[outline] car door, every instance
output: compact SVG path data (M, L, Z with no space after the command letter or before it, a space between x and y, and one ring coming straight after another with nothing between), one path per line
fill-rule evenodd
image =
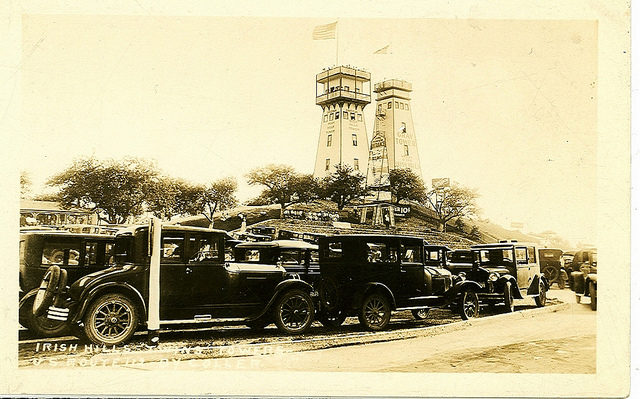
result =
M192 271L184 256L185 240L185 232L179 231L163 230L161 238L160 281L160 316L161 320L189 319L193 316L190 310L193 306L194 296L190 282L189 275Z
M423 245L419 242L403 242L401 245L400 284L398 295L402 298L410 298L428 295L428 288L425 284L424 256L429 256L423 250ZM435 255L437 256L437 250Z
M226 271L224 267L224 243L222 235L211 232L188 234L186 281L192 296L190 303L194 317L203 318L219 316L224 313L220 310L227 308L232 299L227 286Z
M363 267L359 279L362 283L377 282L384 284L394 293L399 289L401 279L400 278L399 244L397 240L392 239L386 238L377 238L369 240L365 243L366 257L366 262Z
M540 277L541 273L541 269L540 267L539 260L536 255L537 255L536 247L527 247L527 256L529 268L529 284L533 283L536 277Z
M520 290L525 290L529 288L531 281L530 265L529 265L527 257L527 248L523 246L516 246L515 249L516 271L517 275L517 283Z

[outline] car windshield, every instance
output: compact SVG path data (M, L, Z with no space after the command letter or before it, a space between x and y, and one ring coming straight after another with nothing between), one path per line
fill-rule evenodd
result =
M449 254L449 258L452 263L466 263L470 264L473 263L473 256L471 252L469 251L455 251Z
M514 261L513 256L513 251L510 249L502 249L498 248L496 249L482 249L478 251L480 260L480 265L503 265L507 266L512 265Z

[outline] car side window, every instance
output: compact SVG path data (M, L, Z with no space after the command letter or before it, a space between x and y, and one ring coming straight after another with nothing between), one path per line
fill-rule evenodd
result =
M296 250L281 250L280 252L279 261L286 265L298 265L303 263L304 259L300 255L300 251Z
M527 247L528 255L528 262L531 263L535 263L536 261L535 248L533 247ZM554 255L552 254L551 254L552 256Z
M207 235L191 235L189 238L189 255L188 257L190 262L216 262L220 261L220 252L219 243L215 236Z
M114 243L109 243L108 241L105 245L104 261L105 265L111 265L115 264L114 247L115 247Z
M98 243L96 242L86 242L85 245L85 256L84 265L86 266L91 265L95 265L97 264L98 252Z
M337 241L333 242L329 242L326 251L326 257L335 259L340 258L343 256L342 246L342 242L340 241Z
M525 247L517 247L515 251L516 255L516 260L518 264L526 264L527 262L527 251Z
M415 246L403 246L403 251L402 262L407 263L422 263L421 249L423 249L417 245Z
M162 262L171 263L179 263L182 261L182 257L184 250L184 243L185 239L184 234L168 232L162 236L161 249Z
M382 242L371 242L367 244L367 261L370 263L392 263L397 262L398 259L397 248L386 243Z
M42 258L42 265L75 266L79 265L80 261L81 244L78 242L46 242L43 247Z

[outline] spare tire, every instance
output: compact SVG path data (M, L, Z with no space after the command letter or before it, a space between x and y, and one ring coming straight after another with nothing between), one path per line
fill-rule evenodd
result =
M54 265L49 267L44 275L37 293L34 299L32 311L35 316L40 316L44 314L51 305L57 292L61 274L60 266ZM66 270L65 275L66 277Z

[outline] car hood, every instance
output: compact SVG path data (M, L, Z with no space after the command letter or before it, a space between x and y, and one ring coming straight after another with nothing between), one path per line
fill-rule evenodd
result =
M424 271L434 276L450 276L452 275L450 271L446 269L439 267L426 266Z

